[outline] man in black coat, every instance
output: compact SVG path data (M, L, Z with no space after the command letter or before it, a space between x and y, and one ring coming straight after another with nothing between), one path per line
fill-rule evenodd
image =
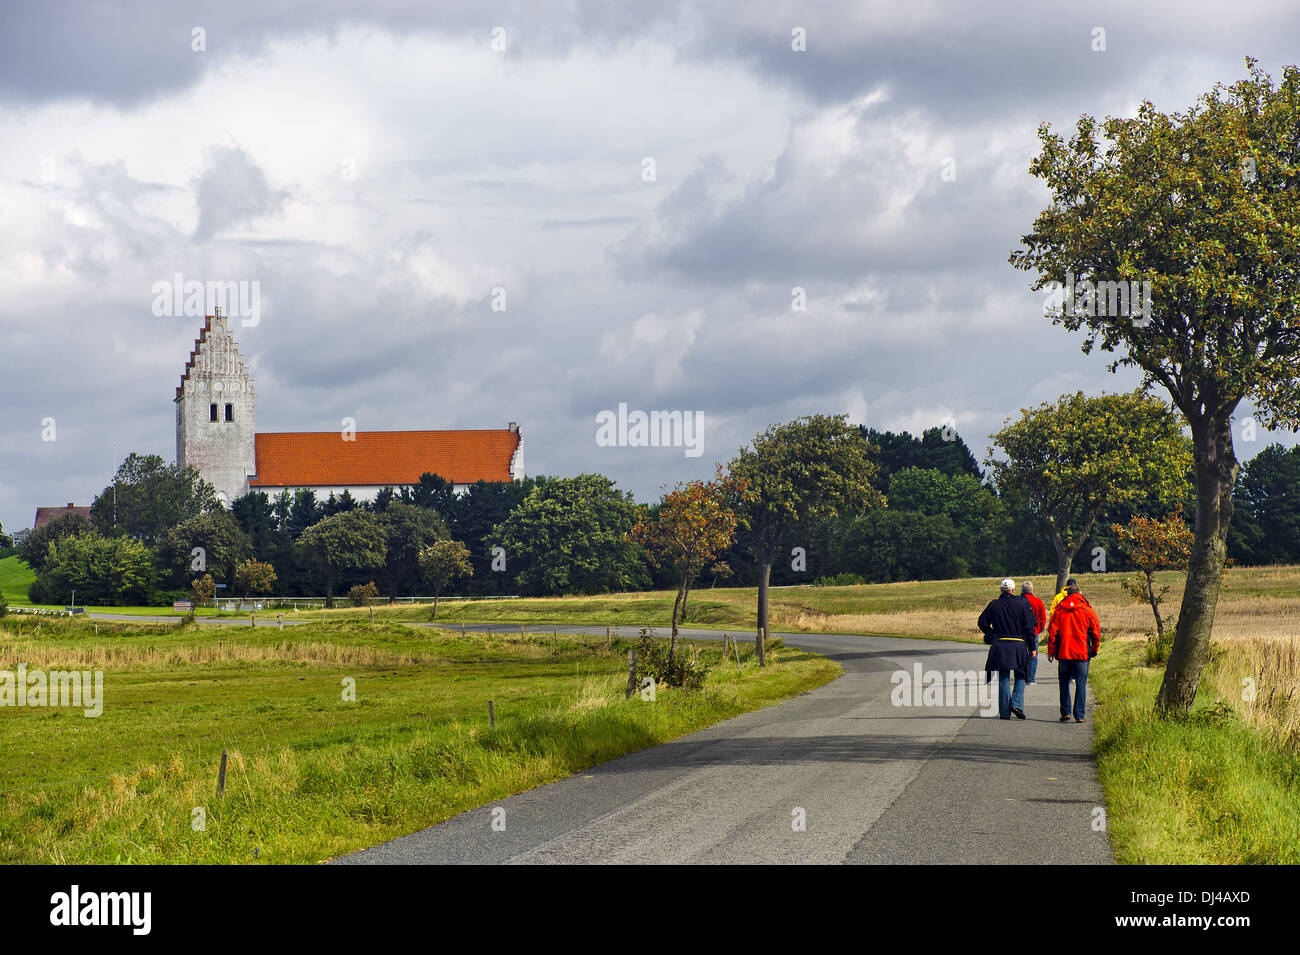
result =
M984 641L990 647L986 663L986 674L991 681L993 672L998 672L999 688L999 717L1008 721L1013 713L1020 720L1026 719L1023 707L1024 688L1028 674L1030 641L1036 640L1037 622L1029 604L1015 594L1015 582L1008 578L1001 581L999 597L989 603L978 619L978 625L984 636ZM1010 677L1013 672L1015 677L1014 690L1012 690Z

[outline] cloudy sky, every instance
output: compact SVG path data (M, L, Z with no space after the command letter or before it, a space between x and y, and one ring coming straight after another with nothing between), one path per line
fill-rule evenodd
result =
M236 331L257 385L259 431L337 430L348 416L363 430L523 426L529 473L604 472L645 500L669 483L706 473L767 424L811 412L843 412L874 427L919 430L950 417L979 457L1004 417L1070 390L1118 390L1135 384L1042 317L1043 298L1006 260L1046 198L1027 170L1039 122L1070 125L1079 114L1130 115L1145 97L1164 110L1182 109L1216 82L1241 78L1247 54L1276 76L1300 48L1300 10L1293 1L1144 3L782 2L373 2L70 3L6 0L0 15L0 400L0 520L9 531L30 525L36 505L90 502L128 450L175 456L174 391L201 319L153 314L154 284L173 278L259 282L259 322ZM705 450L598 447L595 416L623 402L633 409L702 411ZM792 310L793 288L806 289L807 310Z

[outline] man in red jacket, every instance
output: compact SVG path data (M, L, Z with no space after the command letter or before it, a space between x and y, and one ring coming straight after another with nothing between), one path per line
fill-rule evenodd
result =
M1048 633L1048 660L1057 660L1060 695L1061 722L1067 722L1071 717L1071 699L1070 680L1075 682L1073 717L1076 723L1084 722L1086 698L1086 685L1089 662L1098 652L1100 636L1099 618L1087 600L1080 594L1077 584L1067 584L1066 594L1051 617Z
M1029 604L1037 622L1036 631L1033 644L1029 647L1030 653L1029 667L1027 684L1032 685L1036 683L1038 641L1047 625L1047 611L1045 605L1034 593L1034 586L1032 581L1024 580L1021 586L1021 595Z

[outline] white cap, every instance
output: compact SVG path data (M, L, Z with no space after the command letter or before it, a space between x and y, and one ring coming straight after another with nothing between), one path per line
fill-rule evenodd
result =
M1001 582L1001 589L1004 591L1014 591L1015 587L1015 583L1013 579L1009 578L1004 578Z

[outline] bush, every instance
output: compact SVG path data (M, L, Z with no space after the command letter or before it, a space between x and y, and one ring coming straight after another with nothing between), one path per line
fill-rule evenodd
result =
M637 666L639 674L652 676L659 683L698 691L703 687L709 668L698 660L695 654L688 651L684 643L679 642L675 656L670 666L669 659L669 641L654 639L653 630L642 628L638 652Z
M358 585L351 588L348 593L348 598L353 606L364 606L368 605L371 599L377 598L379 594L378 589L375 583L372 581L364 585Z
M8 607L6 599L2 590L0 590L0 619L7 615Z
M28 600L34 604L44 604L52 602L47 597L46 589L39 576L29 585L27 592Z
M866 583L865 579L861 575L847 572L843 572L830 576L823 576L814 581L814 586L849 586L862 585Z
M1144 665L1150 667L1162 665L1167 662L1172 649L1175 632L1175 626L1166 626L1163 639L1148 631L1149 635L1144 650Z

